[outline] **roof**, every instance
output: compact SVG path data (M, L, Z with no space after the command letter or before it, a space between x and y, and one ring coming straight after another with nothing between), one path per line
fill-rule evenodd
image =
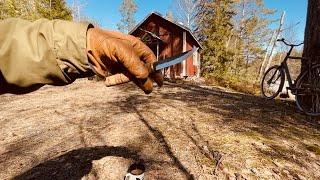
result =
M175 22L173 22L167 19L160 14L161 13L156 12L152 12L148 15L138 24L129 32L129 34L133 34L135 31L139 29L139 27L153 15L155 15L172 24L184 30L190 34L190 35L196 42L201 49L203 49L202 45L200 43L188 27L185 26Z

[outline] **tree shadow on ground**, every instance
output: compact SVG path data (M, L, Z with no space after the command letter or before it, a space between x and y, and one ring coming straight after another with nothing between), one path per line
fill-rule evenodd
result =
M137 111L138 116L139 114L140 120L149 130L153 135L159 142L163 147L166 153L171 159L172 160L174 165L186 176L186 179L191 180L195 179L194 178L194 177L186 168L174 154L164 136L161 131L160 131L156 128L151 126L145 118Z
M134 95L126 98L125 99L110 103L111 106L115 106L120 108L121 109L121 113L125 112L126 113L134 113L138 115L140 120L147 128L156 139L161 146L163 147L164 151L169 157L171 160L173 165L179 169L188 180L192 180L195 178L194 177L189 171L174 154L174 153L171 149L171 148L162 132L156 127L152 126L149 121L137 108L136 104L142 104L148 106L148 100L147 96ZM162 161L160 162L146 160L146 162L151 163L157 163L161 165L163 165L165 162ZM130 86L129 89L126 88L122 89L126 91L129 90L130 92ZM156 107L151 107L154 108Z
M177 84L168 84L164 85L167 90L163 92L159 91L147 96L137 92L135 86L129 85L120 86L119 93L129 94L130 95L115 101L100 105L100 109L107 109L106 113L110 113L110 107L119 107L119 111L115 109L114 115L126 113L137 113L142 124L144 124L161 145L168 156L171 160L170 164L176 167L184 174L187 179L193 179L193 176L188 168L179 158L171 148L170 143L163 132L154 123L149 117L143 115L147 112L152 113L156 116L157 109L164 105L183 111L189 111L182 108L193 108L217 118L208 119L208 121L214 121L218 120L233 131L247 135L255 134L271 141L277 141L285 139L297 142L303 146L303 139L319 138L320 125L317 118L311 118L297 113L293 102L274 100L269 101L259 97L245 94L225 92L221 90L212 88L205 88L193 85ZM14 179L80 179L89 173L92 168L92 161L108 156L115 156L136 159L138 158L135 148L102 146L100 147L84 148L78 149L38 165L18 176ZM199 150L209 158L210 156L203 146L208 146L210 152L215 152L209 146L204 137L194 124L187 129L181 128L167 122L167 125L179 130L175 132L182 133L192 142L196 145ZM267 156L274 158L281 158L299 165L303 166L304 162L300 162L300 159L291 159L291 153L298 157L303 156L298 152L274 145L272 145L272 152L257 147L257 151ZM182 107L175 107L173 101L179 101L187 106ZM159 162L147 160L145 162L156 163L162 165L167 162ZM79 130L81 135L82 129L82 122L80 122ZM157 118L161 121L166 121L159 116ZM194 123L199 119L193 119Z
M162 94L162 98L166 99L183 101L188 104L188 107L194 107L201 111L209 113L222 115L221 116L226 124L236 120L240 120L255 125L251 127L247 126L242 128L248 128L252 131L256 131L266 136L275 135L285 136L280 130L282 128L286 128L286 125L299 126L303 128L308 128L316 131L320 131L320 122L318 117L309 117L298 112L295 103L291 101L275 100L267 100L261 97L245 94L225 92L217 89L211 89L200 87L195 85L173 84L166 84L172 88L179 87L185 91L175 92L170 92ZM297 134L291 129L287 129L296 136L300 136L304 134ZM241 130L241 127L236 127L235 131ZM273 129L271 132L269 128Z
M307 151L305 142L304 140L313 140L317 141L319 139L320 123L319 118L315 117L309 117L298 112L295 103L291 101L279 100L267 100L261 97L246 94L226 92L219 89L200 87L195 85L185 84L179 84L165 83L166 91L162 92L161 90L155 94L148 97L138 94L134 94L117 105L126 104L125 109L130 112L137 112L133 107L128 108L128 104L131 106L141 106L141 109L152 110L156 113L158 108L164 105L178 109L175 105L170 103L170 101L179 101L187 105L182 108L194 108L201 112L208 114L212 114L212 118L207 120L215 121L218 120L222 122L225 127L236 133L255 139L259 141L262 136L263 141L269 142L269 150L265 151L259 147L255 147L257 151L269 158L281 159L295 164L301 167L305 167L306 162L308 162L308 158L306 155L302 158L301 150ZM285 146L281 143L288 141L292 142L301 149L297 151L290 146ZM133 91L136 88L132 86L126 86L122 88L123 93ZM188 138L196 144L198 143L189 135L185 132ZM188 111L188 109L179 109L182 111ZM293 155L299 158L292 158ZM153 101L158 101L150 105Z
M171 159L170 164L176 167L185 177L187 179L192 180L196 178L194 176L175 154L175 152L171 150L171 146L161 130L158 127L154 126L150 119L142 114L146 112L152 113L152 110L159 108L150 104L150 97L143 95L133 95L121 100L109 104L112 106L116 106L120 108L122 112L130 113L134 113L138 115L140 120L148 129L157 140L162 147L167 156ZM180 130L184 135L188 137L200 151L202 154L212 161L215 166L220 157L221 159L221 155L219 152L212 150L209 146L207 141L202 137L197 129L193 127L194 133L201 139L192 137L185 129L180 128L169 122L165 122L170 126ZM164 122L166 121L162 118L155 113L153 113L153 117L154 116ZM131 87L126 87L121 90L127 91L131 91ZM143 105L145 110L137 109L138 105ZM163 161L159 162L154 161L150 162L151 163L157 163L161 165L165 163ZM161 103L158 104L161 105Z
M38 165L20 175L13 178L18 180L37 179L47 179L45 180L53 179L57 180L58 179L67 179L71 180L75 179L80 179L91 171L92 167L92 161L100 159L104 157L109 156L121 157L138 161L139 158L138 153L128 148L119 146L119 147L100 146L96 147L92 147L76 149L58 157L45 162Z

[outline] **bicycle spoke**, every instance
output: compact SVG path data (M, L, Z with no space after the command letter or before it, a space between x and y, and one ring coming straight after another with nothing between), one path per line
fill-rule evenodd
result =
M277 78L273 81L273 85L274 84L279 80L280 76L280 73Z
M277 73L277 70L276 70L267 82L269 86L271 84L275 84L275 82L279 79L280 75L278 75L278 77L273 81L274 78Z

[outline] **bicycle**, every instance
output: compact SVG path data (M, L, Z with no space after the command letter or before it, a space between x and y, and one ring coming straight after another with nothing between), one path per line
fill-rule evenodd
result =
M298 46L302 45L304 43L296 44L290 44L285 41L285 39L278 39L277 41L283 42L285 45L290 46L290 48L280 65L276 65L269 68L265 73L262 79L261 84L261 91L263 96L268 99L273 99L279 95L283 88L286 77L288 82L287 93L289 89L295 97L296 101L297 107L306 114L312 116L316 116L320 115L320 64L312 64L311 60L310 58L290 56L293 49ZM299 75L294 83L291 78L287 63L288 59L295 59L306 60L308 61L307 66Z

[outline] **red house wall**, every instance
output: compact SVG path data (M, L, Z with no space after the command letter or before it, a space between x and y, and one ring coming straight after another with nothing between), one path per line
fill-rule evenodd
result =
M171 23L156 15L152 15L134 32L131 34L137 37L141 37L146 33L138 29L141 28L154 33L159 36L164 43L160 45L159 60L160 60L177 55L183 52L183 29ZM192 56L187 59L187 76L192 76L196 74L196 68L193 64L193 58ZM172 66L170 74L179 77L182 72L182 63ZM187 50L191 50L196 43L189 33L187 33ZM149 46L154 52L156 55L156 48Z

